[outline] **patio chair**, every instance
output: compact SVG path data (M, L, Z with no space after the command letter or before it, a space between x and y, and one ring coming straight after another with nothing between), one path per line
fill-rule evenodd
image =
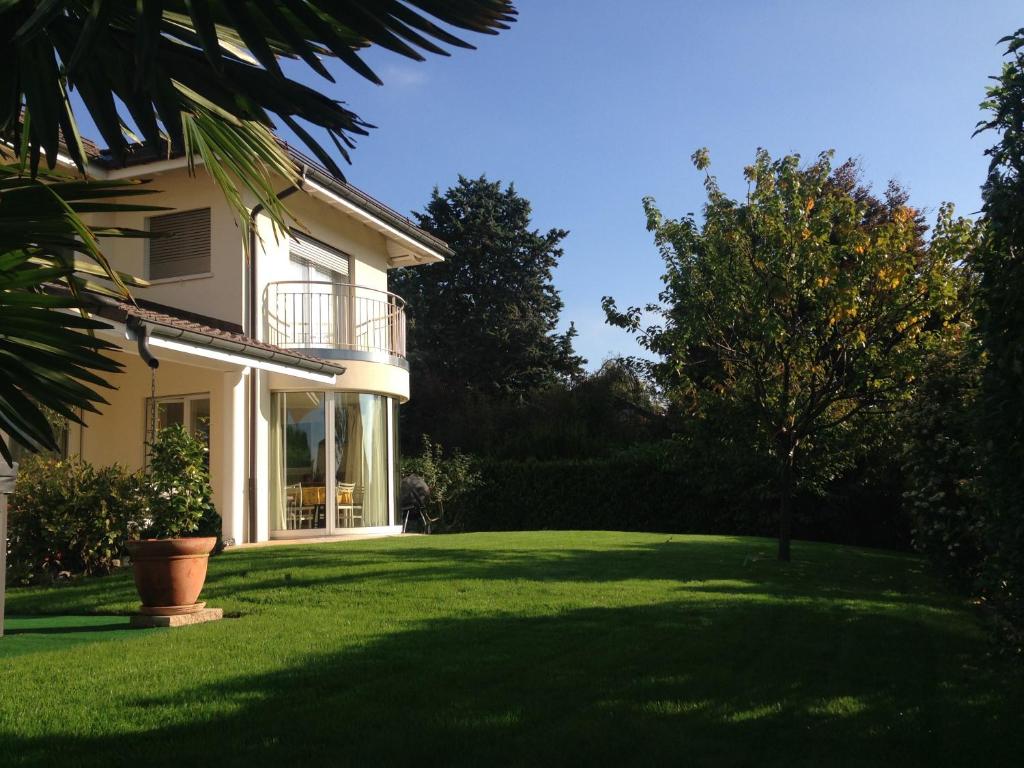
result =
M300 514L300 510L302 503L302 488L301 484L294 484L285 486L286 518L286 529L291 530L297 528Z
M361 505L358 509L356 503L357 492L355 483L348 483L338 482L336 486L336 519L335 524L340 527L353 527L357 518L362 521Z
M325 513L326 497L326 488L322 486L308 486L301 489L301 505L299 509L299 528L321 528L319 516Z

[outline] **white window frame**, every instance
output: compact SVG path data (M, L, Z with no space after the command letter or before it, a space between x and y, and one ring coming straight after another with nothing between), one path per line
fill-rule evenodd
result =
M297 529L275 529L268 526L270 539L293 539L326 537L342 535L368 535L401 532L401 526L397 504L397 482L400 469L395 451L397 445L394 441L392 402L394 398L367 392L334 390L309 390L324 397L325 455L324 466L329 467L335 466L336 437L335 432L336 421L335 412L340 397L347 394L361 395L370 394L381 398L385 415L386 447L386 465L383 469L386 483L387 521L386 525L368 526L336 526L336 516L329 516L325 528ZM325 475L326 498L336 498L336 474L328 471ZM272 412L271 418L285 419L283 397L282 409L276 413ZM293 394L289 390L272 393L280 395ZM282 457L286 455L286 449L282 447Z
M151 419L153 415L153 403L158 407L162 403L174 403L179 402L183 403L183 424L189 429L190 434L194 434L190 428L193 403L200 400L210 401L210 423L212 433L212 403L209 391L182 395L175 395L159 396L155 398L149 397L145 398L144 429L145 440L148 441L150 437Z

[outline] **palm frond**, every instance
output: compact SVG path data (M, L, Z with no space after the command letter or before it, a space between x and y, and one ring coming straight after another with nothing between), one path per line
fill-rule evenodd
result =
M126 202L152 191L133 180L99 181L68 180L58 174L27 175L15 164L0 166L0 431L29 449L56 448L50 422L45 416L46 409L78 422L80 411L94 411L103 400L97 389L109 386L105 378L122 367L103 353L116 348L94 334L107 325L87 315L87 294L103 294L129 300L128 285L145 286L146 282L114 269L100 250L100 237L142 237L148 234L130 229L86 224L81 215L158 210L155 206ZM0 438L0 455L10 461L9 445Z
M121 364L102 354L116 347L96 336L93 331L107 326L102 322L73 313L82 306L72 295L55 296L42 291L56 280L72 278L72 269L33 264L28 253L8 253L0 256L0 431L28 448L56 450L56 444L50 423L44 412L44 406L75 422L80 422L79 411L96 411L96 403L105 402L96 388L110 386L95 372L114 373L121 369ZM0 435L0 456L10 462L11 454L7 441Z
M225 132L235 134L233 141L243 141L253 122L272 132L275 116L296 130L305 145L330 170L341 177L341 169L313 133L301 128L300 121L319 131L345 156L357 137L372 127L339 101L283 75L279 59L301 60L322 77L334 81L320 59L333 56L375 84L382 81L358 54L367 46L378 45L407 58L422 60L425 53L447 55L446 47L474 47L445 27L491 35L508 28L517 15L510 0L320 0L266 0L257 3L138 0L94 0L90 2L37 2L13 0L0 5L0 41L6 42L7 65L0 73L0 136L18 146L24 137L24 156L34 174L43 156L52 170L62 148L83 173L87 160L67 92L75 89L116 160L124 157L130 139L126 124L134 123L151 149L168 145L171 152L200 151L195 135L187 139L182 113L204 120L201 111L212 107L237 119ZM259 191L263 181L260 174L240 180L242 187ZM280 150L268 152L278 165L286 158Z

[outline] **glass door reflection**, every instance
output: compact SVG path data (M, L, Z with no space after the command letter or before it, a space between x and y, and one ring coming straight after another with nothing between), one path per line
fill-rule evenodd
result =
M337 528L375 527L388 525L387 493L388 461L385 405L386 399L378 395L355 393L336 393L335 397L334 440L336 462L337 500L334 524Z
M324 394L315 392L284 393L284 464L285 528L289 530L323 529L327 527L327 503L328 481L326 447L326 407Z
M269 498L271 531L331 534L359 529L387 527L391 524L390 495L392 491L392 456L389 440L387 412L391 401L379 395L360 393L289 392L272 393L269 448Z

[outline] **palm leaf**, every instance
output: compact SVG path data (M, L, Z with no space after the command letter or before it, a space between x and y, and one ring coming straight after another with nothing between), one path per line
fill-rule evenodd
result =
M58 174L44 173L34 178L19 172L19 165L0 165L0 432L30 449L56 448L46 409L78 422L80 411L96 411L96 403L105 402L97 389L109 386L105 378L122 367L103 353L116 347L96 337L95 331L109 326L88 316L86 295L94 292L130 300L127 285L146 285L144 281L113 269L100 249L99 237L140 237L148 234L124 228L86 225L80 214L156 210L154 206L124 202L153 191L134 181L70 181ZM9 445L0 437L0 455L10 461Z
M92 290L127 297L129 278L113 269L100 250L97 236L140 236L144 233L86 227L79 214L148 208L125 200L147 192L135 182L71 182L55 170L62 151L83 174L88 160L69 95L74 89L115 159L123 159L134 136L126 126L134 123L151 152L184 153L193 172L197 157L221 188L245 232L250 227L248 202L262 205L278 229L286 225L287 211L276 195L276 183L297 181L296 166L273 134L276 119L291 127L318 160L339 177L342 171L324 145L334 146L346 161L356 138L373 128L339 100L284 75L278 60L301 60L322 77L332 80L320 58L333 56L373 83L381 80L359 54L372 44L417 61L426 53L447 55L445 47L473 47L448 28L479 34L495 34L516 20L511 0L267 0L245 3L222 0L0 0L0 41L5 47L4 67L0 68L0 156L13 155L18 162L0 168L0 428L24 444L49 447L54 443L40 405L73 419L76 409L90 410L103 399L90 385L102 385L101 373L116 370L84 314L83 293ZM42 286L55 280L65 284L68 304L44 297ZM77 308L83 314L78 325L69 310ZM7 445L0 441L0 455L10 458Z
M251 3L193 0L98 0L75 2L11 0L0 4L0 41L7 43L6 67L0 71L0 138L18 148L26 165L36 174L42 157L53 170L61 147L83 173L88 162L67 93L74 88L116 160L124 157L131 137L125 126L134 122L151 150L200 157L246 227L240 202L247 192L269 213L277 227L285 226L285 212L267 183L274 178L294 179L295 170L284 149L268 139L277 119L290 126L313 155L335 175L343 174L326 146L334 146L346 161L354 140L372 127L338 100L284 75L278 62L283 59L301 60L325 80L334 81L319 59L333 56L373 83L382 81L358 54L370 44L418 61L425 53L447 55L446 47L473 48L450 29L490 35L508 28L517 14L510 0L265 0ZM213 119L224 121L218 130L212 128Z
M78 410L95 411L95 404L104 400L94 387L110 386L95 371L110 373L120 370L121 365L102 353L115 349L114 345L96 337L92 331L106 326L98 321L68 312L80 308L80 303L71 297L49 295L42 290L56 279L72 276L69 268L37 266L27 253L5 255L0 261L0 432L30 448L57 449L53 434L43 409L47 407L73 421L80 422ZM12 454L6 441L0 434L0 455L9 462Z

